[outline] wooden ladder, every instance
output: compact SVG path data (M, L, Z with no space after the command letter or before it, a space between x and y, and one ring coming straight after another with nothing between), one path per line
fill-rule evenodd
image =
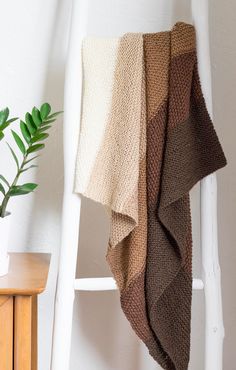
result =
M118 289L112 277L79 279L75 278L76 271L81 203L81 197L73 193L75 165L79 133L79 124L81 116L82 82L81 42L87 33L88 7L89 0L73 0L73 4L69 45L66 69L64 104L64 191L62 221L62 236L55 309L51 370L69 370L73 308L75 290L100 291ZM203 290L205 295L205 365L204 370L222 370L222 358L224 331L222 313L221 286L217 234L217 188L216 175L213 174L201 181L201 201L201 239L202 261L202 278L193 280L193 289ZM200 78L209 113L212 117L211 73L210 64L208 21L208 0L191 0L193 22L196 28L198 57Z

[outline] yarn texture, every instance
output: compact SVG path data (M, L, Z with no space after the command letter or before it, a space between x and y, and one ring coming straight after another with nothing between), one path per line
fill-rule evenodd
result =
M226 160L206 107L198 75L195 31L192 25L179 22L169 31L152 34L126 34L118 39L102 40L96 39L84 41L83 48L84 83L83 106L75 178L75 191L104 205L109 212L111 224L107 260L120 291L121 306L134 331L145 344L153 358L166 370L187 370L189 365L192 288L192 236L189 191L199 180L226 165Z

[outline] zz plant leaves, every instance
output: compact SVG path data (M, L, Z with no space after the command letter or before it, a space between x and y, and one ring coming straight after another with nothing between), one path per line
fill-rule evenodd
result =
M48 125L44 126L39 129L38 128L38 132L41 132L39 133L47 131L50 127L51 129L51 125Z
M5 190L2 184L0 182L0 191L4 196L5 194Z
M45 144L37 144L30 146L28 150L27 149L27 154L29 154L40 150L44 148L45 146Z
M0 175L0 181L1 179L3 183L4 182L7 186L8 187L10 187L10 184L9 183L3 175Z
M51 106L47 103L46 103L42 104L42 105L40 109L40 115L43 121L44 120L48 117L48 116L51 110Z
M25 165L37 158L40 156L38 155L35 156L25 161Z
M56 112L48 116L47 118L50 119L56 118L57 116L63 113L63 111L59 111L57 112Z
M49 135L50 134L44 133L40 133L36 135L34 135L34 136L31 140L32 143L34 143L45 140Z
M8 143L7 144L8 146L14 159L18 170L19 170L19 166L20 168L19 163L19 162L17 157L14 151Z
M32 110L32 115L33 121L37 128L41 125L42 121L41 114L40 116L40 112L35 106Z
M9 114L9 109L8 107L0 111L0 141L4 138L4 134L3 131L13 122L19 118L12 118L8 120Z
M29 144L31 139L31 135L28 128L25 123L21 120L20 122L20 126L21 132L27 144Z
M6 122L9 115L9 109L8 107L0 111L0 127Z
M16 143L21 151L23 155L25 154L26 150L25 146L23 142L19 136L15 131L11 130L11 131Z
M30 114L28 111L25 115L25 121L20 120L19 125L20 132L18 134L15 130L11 130L12 135L18 150L22 157L20 160L18 155L8 143L7 144L17 167L17 171L15 177L11 183L2 175L0 175L0 191L3 195L3 199L0 208L0 217L5 217L8 203L11 197L28 194L34 191L38 185L34 183L26 183L18 186L19 177L25 172L38 166L30 163L40 155L35 155L31 158L31 154L34 154L45 147L44 141L48 138L49 134L46 132L50 129L52 124L62 112L51 113L51 107L49 103L44 103L39 109L34 106ZM9 114L9 108L0 111L0 140L4 137L3 130L4 129L17 119L16 117L8 120Z
M38 185L34 183L27 183L25 184L16 186L12 186L10 190L9 189L9 194L12 198L12 196L24 195L34 191L34 190Z
M35 124L31 115L28 111L25 116L25 120L27 127L29 130L30 134L32 134L32 135L36 132L37 128L35 125Z

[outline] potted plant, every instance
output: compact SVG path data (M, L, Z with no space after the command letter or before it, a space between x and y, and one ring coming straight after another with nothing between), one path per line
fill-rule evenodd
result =
M49 137L48 131L53 123L61 112L51 113L51 107L48 103L44 103L39 109L35 107L33 108L31 113L27 112L25 115L25 120L19 120L20 131L19 135L15 130L11 130L12 136L20 154L20 158L16 153L11 146L7 143L8 147L16 165L16 172L12 181L9 181L4 175L0 174L0 192L2 196L0 203L0 276L7 274L9 264L8 245L10 226L10 213L8 206L10 199L15 196L24 195L33 192L38 185L34 183L18 183L25 172L37 166L32 162L38 157L37 152L45 147L44 140ZM0 140L4 139L4 130L19 118L13 118L9 119L9 109L7 108L0 112Z

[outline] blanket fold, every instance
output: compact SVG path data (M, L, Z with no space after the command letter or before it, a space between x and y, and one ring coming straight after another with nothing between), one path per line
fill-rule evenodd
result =
M75 191L100 203L109 210L111 223L107 260L119 288L122 308L133 329L146 345L154 359L166 370L187 370L189 361L192 287L192 237L189 192L198 181L226 164L225 157L205 105L198 74L194 26L183 23L177 23L172 30L153 34L127 34L120 38L105 42L98 39L84 42L83 49L84 73L84 91L82 116L75 181ZM100 62L101 71L97 70ZM104 89L104 100L102 94Z

